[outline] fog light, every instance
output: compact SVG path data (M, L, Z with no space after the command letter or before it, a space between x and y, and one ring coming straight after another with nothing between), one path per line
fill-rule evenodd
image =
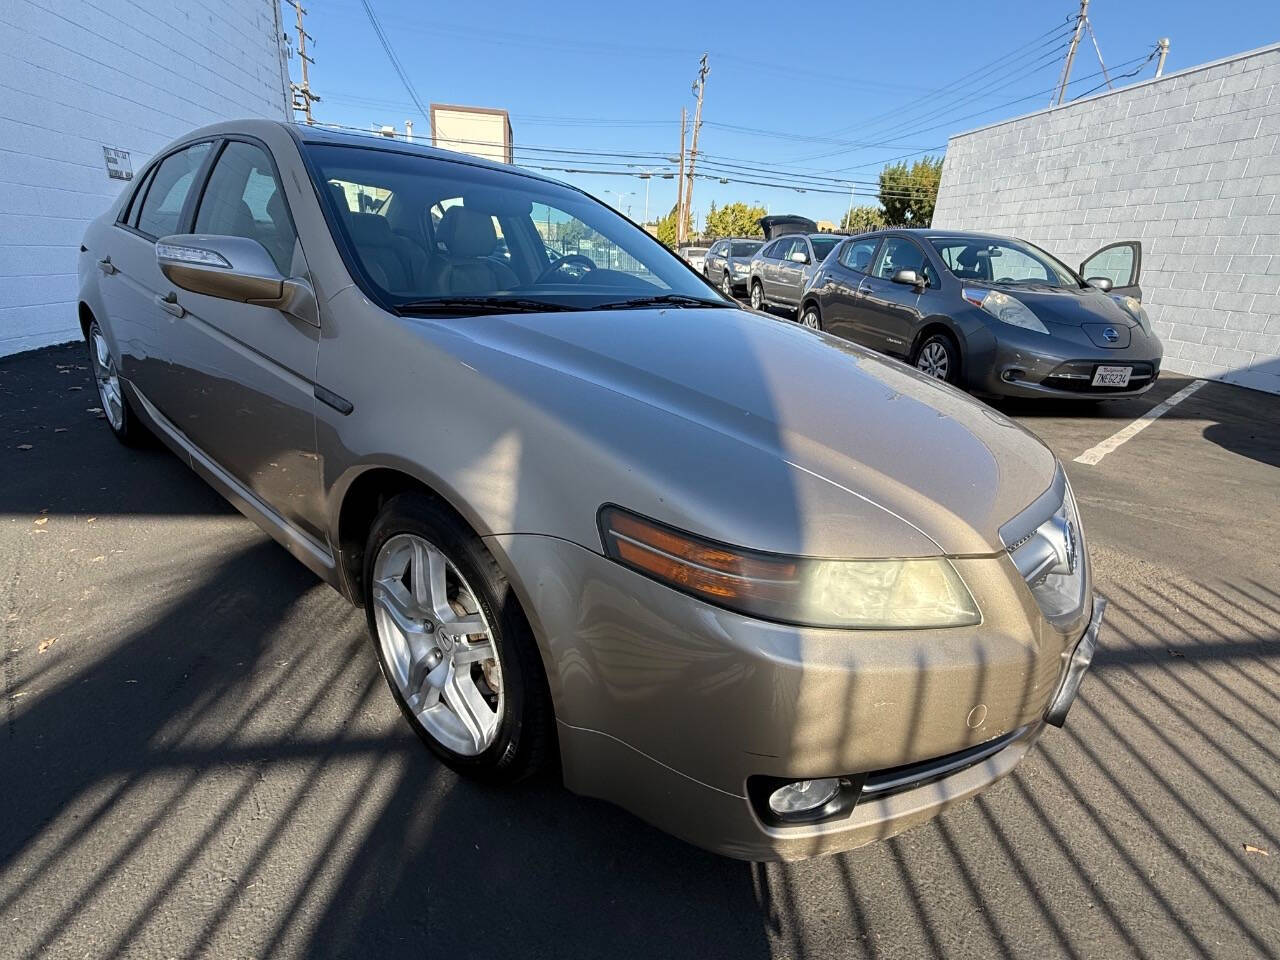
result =
M797 781L778 788L769 795L768 804L772 812L781 819L794 819L821 808L835 798L840 788L839 780L835 778Z

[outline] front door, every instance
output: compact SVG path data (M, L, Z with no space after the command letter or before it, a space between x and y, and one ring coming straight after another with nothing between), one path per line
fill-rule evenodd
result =
M1110 281L1112 294L1131 296L1141 301L1142 293L1139 283L1141 263L1141 243L1137 241L1122 241L1105 246L1096 251L1081 263L1079 273L1086 281L1096 278L1104 278Z
M873 262L872 268L863 286L863 308L867 321L869 345L885 353L905 358L909 355L920 320L921 288L892 281L893 276L903 270L913 270L917 276L928 278L930 273L924 253L912 240L901 236L889 236L882 244Z
M185 335L179 362L190 415L179 426L197 447L274 512L324 545L320 474L315 442L314 385L319 337L318 313L300 317L269 307L231 301L182 290L178 295ZM194 218L193 233L245 237L261 242L284 277L307 278L307 267L273 162L265 147L247 140L227 140L214 163Z
M776 302L787 305L794 305L798 303L799 295L803 282L803 271L810 261L811 257L806 239L802 237L796 237L792 241L778 267L776 290L774 296Z

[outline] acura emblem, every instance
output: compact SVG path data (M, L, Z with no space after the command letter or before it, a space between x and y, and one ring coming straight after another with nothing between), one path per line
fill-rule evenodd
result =
M1066 558L1067 562L1068 574L1074 574L1076 568L1078 556L1076 537L1076 532L1073 524L1068 520L1066 524L1065 534Z
M1102 332L1104 339L1110 343L1115 343L1119 341L1120 337L1118 331L1113 327L1108 326Z

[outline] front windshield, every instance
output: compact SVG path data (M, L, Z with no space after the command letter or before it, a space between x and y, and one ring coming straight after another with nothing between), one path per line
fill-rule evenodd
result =
M762 245L763 241L739 241L732 244L731 251L731 255L735 257L749 257L755 254L759 250Z
M728 305L726 300L656 241L603 204L573 189L521 174L376 148L310 144L307 148L330 200L337 229L343 234L364 278L392 309L429 313L434 305L453 313L471 303L491 311L506 304L513 309L586 309L660 299L677 306Z
M816 263L822 263L827 257L842 238L838 237L818 237L814 238L809 238L814 250Z
M1070 269L1043 251L1029 244L1008 240L993 241L968 238L933 238L931 241L945 265L958 279L982 281L1000 285L1031 285L1061 287L1077 287L1083 285Z

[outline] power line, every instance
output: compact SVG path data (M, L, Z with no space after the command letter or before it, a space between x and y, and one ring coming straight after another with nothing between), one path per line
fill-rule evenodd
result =
M430 116L428 111L423 105L414 87L402 65L391 46L369 0L361 0L362 5L373 28L379 42L413 102L423 118L430 122Z

